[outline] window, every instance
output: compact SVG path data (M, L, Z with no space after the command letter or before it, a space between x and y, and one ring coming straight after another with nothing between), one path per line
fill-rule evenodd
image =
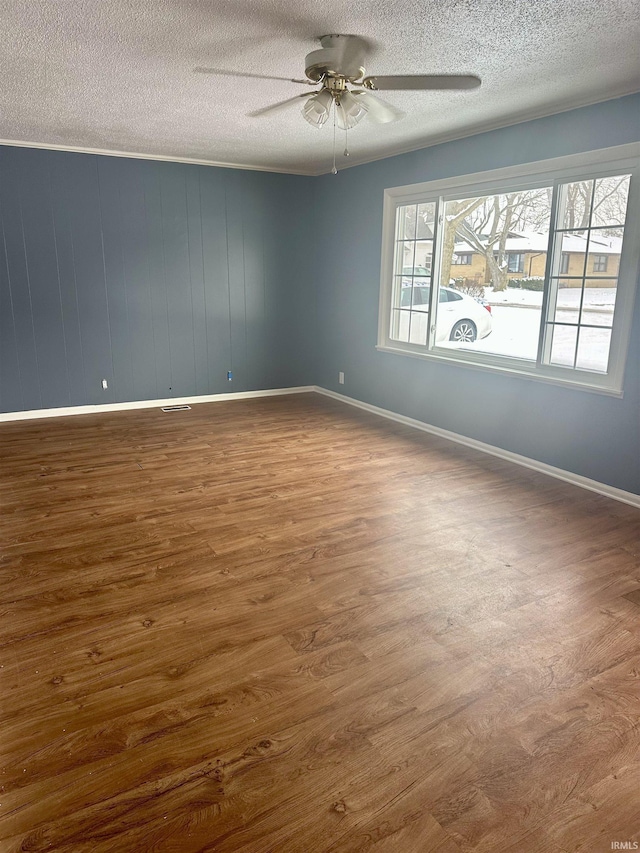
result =
M524 254L518 253L507 253L507 268L509 273L524 273Z
M383 350L431 359L453 361L466 366L528 375L536 378L620 395L638 271L639 144L615 149L439 181L385 191L384 225L378 347ZM461 278L454 268L471 261L474 254L475 279ZM456 252L455 247L462 243L474 250Z

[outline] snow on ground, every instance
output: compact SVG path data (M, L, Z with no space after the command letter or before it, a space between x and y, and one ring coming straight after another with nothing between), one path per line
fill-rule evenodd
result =
M616 288L585 288L581 313L580 308L582 293L581 288L560 288L552 319L559 323L572 325L556 325L552 333L551 364L606 373L608 361L612 321L616 294ZM491 306L492 329L489 335L472 343L462 344L439 340L437 346L460 351L479 352L536 362L542 313L542 293L516 289L493 293L492 288L485 287L485 298ZM410 329L411 342L424 344L427 336L427 313L414 313ZM407 317L407 323L401 327L398 340L408 340L409 330L408 313L403 312L403 320ZM578 331L578 323L582 324Z
M585 288L581 318L580 311L580 303L582 292L580 288L561 288L558 292L556 307L553 318L559 323L577 324L581 319L582 323L602 328L582 328L578 337L577 328L568 326L556 326L553 332L551 364L571 367L575 366L582 369L605 372L607 368L612 320L616 293L616 288ZM494 293L491 287L485 287L485 298L492 307L492 331L488 336L471 344L459 345L448 342L439 345L455 349L473 351L536 361L541 319L542 293L509 288L505 291Z
M541 298L538 305L534 304L517 305L492 303L492 331L488 336L473 343L461 346L445 344L449 347L536 361L541 317ZM581 329L578 347L576 367L583 369L605 372L607 368L610 338L610 329L606 327L611 325L613 306L596 307L595 302L590 313L582 321L603 328ZM552 364L573 367L576 350L577 328L557 326L554 331L551 360ZM556 319L560 322L578 322L578 311L566 302L566 310L557 310ZM541 297L541 293L524 292L530 295ZM560 309L562 301L558 300Z
M542 292L538 292L511 288L507 288L507 290L494 292L492 287L485 285L484 292L484 297L492 306L501 304L518 305L536 307L540 307L542 303Z
M494 292L491 286L484 287L485 299L492 305L504 305L530 307L540 307L542 303L542 292L509 288L505 291ZM615 287L608 288L585 288L583 310L609 311L613 312L617 291ZM557 306L563 308L579 307L582 292L580 288L559 288L558 293Z

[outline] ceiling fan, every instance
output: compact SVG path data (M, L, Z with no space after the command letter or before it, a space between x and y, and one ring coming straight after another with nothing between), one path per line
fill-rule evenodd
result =
M345 130L353 128L366 116L375 123L385 123L397 120L404 116L403 112L379 98L374 92L398 90L407 91L448 90L465 90L477 88L482 82L476 75L399 75L385 76L367 75L364 63L373 46L372 42L358 36L333 34L320 37L321 48L308 54L305 60L306 79L285 78L199 67L195 68L195 72L266 79L284 80L299 84L321 86L312 95L307 92L249 113L250 117L261 117L287 108L302 99L306 99L302 111L304 118L312 125L319 128L328 120L333 105L335 121L340 128Z

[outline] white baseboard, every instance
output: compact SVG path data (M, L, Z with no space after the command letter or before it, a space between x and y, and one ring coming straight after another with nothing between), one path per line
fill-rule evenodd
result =
M240 392L235 392L206 395L114 403L43 409L6 413L0 413L0 423L5 422L86 414L150 408L160 408L164 406L185 405L192 405L201 403L227 401L294 394L316 391L315 386L297 386L287 388Z
M315 392L388 419L497 457L635 507L640 508L640 495L610 486L591 479L459 434L361 401L319 386L311 385L274 389L138 401L33 410L0 414L0 423L25 420L150 408L177 405L195 405L200 403L217 402Z
M640 508L640 496L630 492L607 485L591 479L503 449L426 423L358 400L315 385L314 390L319 393L380 416L497 457L566 482L635 507Z

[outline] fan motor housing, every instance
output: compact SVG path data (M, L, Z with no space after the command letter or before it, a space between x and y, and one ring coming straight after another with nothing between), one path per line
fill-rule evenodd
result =
M307 77L314 82L318 82L326 77L343 78L350 82L354 82L362 78L365 73L365 68L362 62L362 56L355 55L353 50L350 55L345 57L344 40L349 39L354 43L355 37L336 35L329 35L320 37L321 49L313 51L305 57L305 72ZM356 50L356 54L361 52Z

